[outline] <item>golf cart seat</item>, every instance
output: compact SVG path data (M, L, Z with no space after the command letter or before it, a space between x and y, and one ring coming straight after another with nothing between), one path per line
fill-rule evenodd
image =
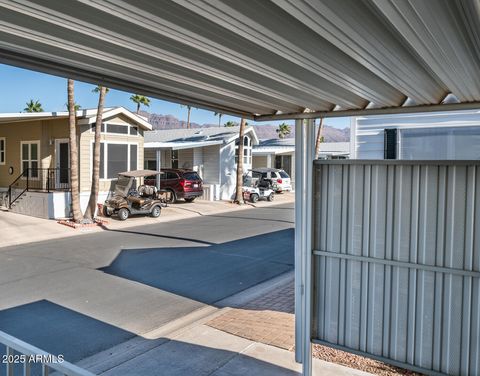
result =
M144 185L140 185L138 188L138 192L141 198L142 197L153 197L156 195L156 191L157 191L155 186Z
M146 200L146 199L142 197L139 197L131 195L127 197L127 200L131 202L133 204L135 204L139 206L143 206Z

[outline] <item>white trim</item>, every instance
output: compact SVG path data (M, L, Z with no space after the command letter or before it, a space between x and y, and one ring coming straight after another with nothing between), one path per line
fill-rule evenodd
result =
M3 144L4 146L2 151L0 148L0 153L4 152L3 153L3 163L0 159L0 165L5 165L6 163L6 148L7 150L6 141L6 137L0 137L0 141L3 140Z
M36 144L37 146L37 159L35 160L37 163L37 168L41 168L40 164L41 160L40 140L23 140L25 141L20 141L20 164L21 172L22 176L21 179L26 179L23 175L23 163L24 161L28 161L28 167L31 168L31 161L32 163L31 154L31 147L29 147L28 156L28 160L24 160L23 157L23 145L26 144ZM35 178L36 177L28 177L31 179L35 179L33 180L39 179L39 177Z

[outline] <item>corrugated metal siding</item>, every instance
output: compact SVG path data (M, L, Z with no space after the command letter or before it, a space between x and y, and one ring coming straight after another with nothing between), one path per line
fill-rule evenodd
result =
M480 375L480 235L480 195L480 162L431 162L377 161L370 164L365 161L329 162L315 162L314 171L315 186L314 197L314 319L313 338L360 352L440 373L452 375Z

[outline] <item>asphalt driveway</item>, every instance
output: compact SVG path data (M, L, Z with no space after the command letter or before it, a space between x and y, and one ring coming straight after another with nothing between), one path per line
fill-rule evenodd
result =
M219 300L293 269L293 204L283 204L168 222L96 233L11 247L0 248L0 329L55 354L62 353L72 363L136 336L144 334L207 305L213 305Z

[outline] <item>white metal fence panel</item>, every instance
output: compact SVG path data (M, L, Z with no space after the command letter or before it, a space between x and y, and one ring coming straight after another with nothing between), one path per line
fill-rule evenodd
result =
M351 161L315 161L314 168L313 252L314 256L312 337L314 342L323 343L378 358L395 364L433 374L466 375L480 375L480 161Z

